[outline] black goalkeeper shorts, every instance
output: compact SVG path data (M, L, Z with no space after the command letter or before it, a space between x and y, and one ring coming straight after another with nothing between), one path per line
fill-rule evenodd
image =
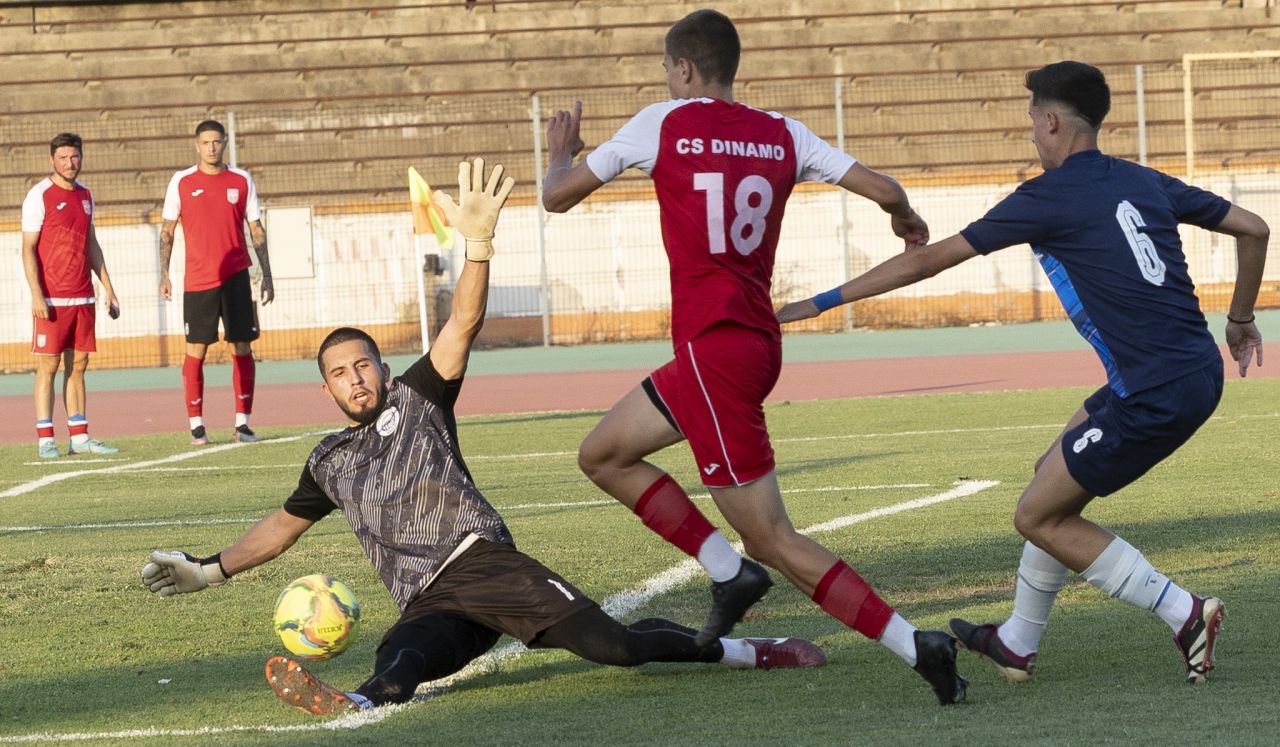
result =
M396 627L424 617L446 615L464 618L487 628L513 636L527 645L536 646L536 639L548 628L580 611L598 605L569 582L511 545L479 540L448 565L431 585L412 599L393 628L385 634L388 639Z

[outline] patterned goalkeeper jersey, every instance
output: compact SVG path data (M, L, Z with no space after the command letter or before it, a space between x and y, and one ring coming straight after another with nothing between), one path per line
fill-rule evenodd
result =
M472 535L494 542L515 544L503 520L477 489L460 453L453 409L463 380L444 381L425 355L392 384L383 410L375 423L349 428L325 438L311 453L296 489L283 506L292 515L315 522L335 509L341 509L370 560L402 610L416 594L423 590Z

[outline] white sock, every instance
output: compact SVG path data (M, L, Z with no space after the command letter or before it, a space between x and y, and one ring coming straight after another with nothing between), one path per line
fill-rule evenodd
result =
M90 436L86 433L76 434L71 436L70 440L73 445L81 445L86 443L90 440Z
M203 418L199 416L195 417L189 417L190 430L194 430L199 427L204 427Z
M910 666L914 666L917 662L917 653L914 635L917 629L895 611L878 641L901 658Z
M1118 598L1144 609L1153 610L1170 583L1168 578L1155 569L1139 551L1121 538L1117 537L1108 546L1082 574L1088 582L1114 598Z
M370 700L364 696L354 692L346 692L345 695L362 710L367 710L373 708L374 706Z
M720 662L732 668L746 669L756 667L756 649L743 639L721 638L720 642L724 650L724 654Z
M704 542L698 552L697 559L707 572L711 579L716 582L723 582L731 580L737 575L742 566L742 556L732 548L722 533L715 530Z
M56 439L53 437L38 437L38 446L52 445L56 443Z
M249 420L249 414L237 412L235 415L235 427L248 426Z
M1157 601L1154 611L1168 624L1175 634L1181 631L1182 627L1191 616L1194 605L1194 600L1191 594L1169 580L1165 590Z
M1048 617L1058 593L1064 585L1068 569L1042 549L1029 542L1025 542L1018 570L1013 611L1009 619L997 629L998 635L1002 643L1016 655L1026 656L1038 650L1038 645L1048 621Z

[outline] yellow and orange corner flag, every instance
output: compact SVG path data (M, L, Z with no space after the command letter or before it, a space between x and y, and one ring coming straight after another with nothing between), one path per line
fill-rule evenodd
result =
M449 227L447 219L437 206L432 203L432 190L426 181L412 165L408 170L408 176L412 217L415 234L433 234L442 249L451 249L453 242L453 232Z

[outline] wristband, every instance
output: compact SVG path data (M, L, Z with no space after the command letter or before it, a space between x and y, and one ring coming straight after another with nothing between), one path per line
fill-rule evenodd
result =
M1230 322L1242 325L1252 323L1256 320L1256 314L1251 314L1249 318L1245 320L1240 320L1232 318L1229 313L1226 319Z
M838 287L814 296L812 300L819 312L824 312L832 308L842 305L844 302L840 289Z
M465 256L468 261L484 262L490 260L495 253L490 236L489 238L481 239L476 239L466 238Z
M226 572L221 563L220 556L220 552L205 559L197 561L201 567L201 569L211 586L215 586L220 585L230 579L231 575Z

